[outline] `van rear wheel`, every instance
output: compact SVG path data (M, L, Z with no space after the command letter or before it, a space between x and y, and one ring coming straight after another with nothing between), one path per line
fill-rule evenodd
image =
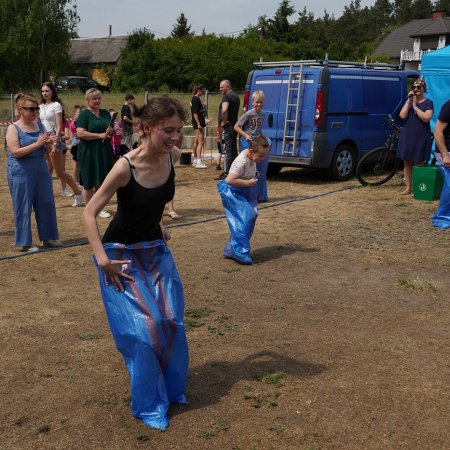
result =
M331 179L338 181L344 181L350 179L353 175L355 170L356 162L355 153L353 147L348 144L340 144L334 154L331 166L328 170L328 174Z
M281 171L282 167L282 165L281 164L273 163L269 163L268 165L267 172L267 176L272 176L276 175Z

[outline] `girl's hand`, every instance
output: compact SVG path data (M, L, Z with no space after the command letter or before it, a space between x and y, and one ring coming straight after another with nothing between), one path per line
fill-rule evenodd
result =
M248 186L251 187L256 186L258 182L258 179L257 178L253 178L253 179L248 180Z
M108 260L103 263L98 263L104 273L105 277L105 284L108 285L112 283L116 289L120 291L124 291L124 288L120 280L120 276L121 277L128 281L134 281L134 277L124 272L128 269L128 264L131 264L131 260Z
M171 236L167 230L167 228L161 225L162 237L163 242L166 243L171 239Z

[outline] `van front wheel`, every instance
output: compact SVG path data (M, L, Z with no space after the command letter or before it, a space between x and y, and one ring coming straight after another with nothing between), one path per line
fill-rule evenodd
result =
M356 164L355 153L353 147L347 144L341 144L336 150L334 154L331 167L328 170L328 174L331 179L338 181L344 181L349 179L353 176Z

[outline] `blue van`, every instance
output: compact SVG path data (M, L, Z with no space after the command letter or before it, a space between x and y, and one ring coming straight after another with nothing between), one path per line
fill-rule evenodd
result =
M358 160L363 153L384 143L389 132L386 120L388 114L396 117L407 96L411 83L419 77L419 71L403 70L398 66L383 64L374 64L319 60L306 61L254 62L255 69L249 73L245 88L244 109L251 109L251 96L254 90L261 90L265 93L263 134L272 140L269 163L269 173L275 174L284 166L295 166L325 169L330 178L337 180L345 180L352 177Z

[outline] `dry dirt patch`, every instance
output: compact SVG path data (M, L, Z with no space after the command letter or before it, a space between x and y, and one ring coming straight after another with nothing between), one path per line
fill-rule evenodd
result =
M449 449L450 412L449 289L449 234L430 226L438 202L422 202L400 196L400 178L377 189L359 188L357 182L332 183L307 170L285 170L269 182L270 202L262 206L252 244L255 264L249 268L220 257L228 232L225 219L201 222L223 214L213 178L218 174L212 167L202 171L183 166L177 168L176 210L184 217L173 224L197 223L172 228L171 247L184 284L190 352L189 405L172 408L170 428L165 432L152 431L130 416L128 378L124 364L114 347L101 302L96 275L81 226L79 208L70 208L70 200L56 196L60 235L67 248L1 261L0 376L0 449L70 448L253 449L400 449ZM0 177L0 255L17 256L12 244L12 217L4 170ZM59 182L54 180L55 194L60 192ZM99 221L103 231L108 221Z

